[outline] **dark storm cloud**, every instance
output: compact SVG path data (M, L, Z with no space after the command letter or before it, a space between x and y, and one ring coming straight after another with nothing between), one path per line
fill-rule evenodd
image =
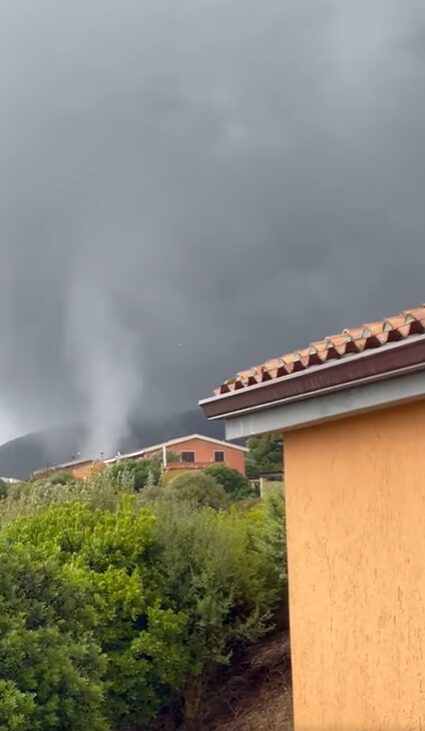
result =
M423 196L425 180L425 11L421 2L388 0L349 1L214 0L90 0L69 2L4 0L0 5L1 134L0 139L0 328L2 348L0 363L0 436L67 420L83 420L93 428L89 449L112 449L131 410L160 413L189 407L234 370L349 325L382 316L425 300L423 283L425 215Z

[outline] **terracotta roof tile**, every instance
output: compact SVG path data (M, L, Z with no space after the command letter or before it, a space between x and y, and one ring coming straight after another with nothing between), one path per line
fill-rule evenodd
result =
M238 373L214 391L218 395L241 389L246 389L256 385L316 366L384 346L385 344L405 339L413 335L425 333L425 303L417 308L405 310L398 315L379 321L367 323L359 327L344 329L342 333L336 334L314 342L305 348L270 360L260 365L245 371Z

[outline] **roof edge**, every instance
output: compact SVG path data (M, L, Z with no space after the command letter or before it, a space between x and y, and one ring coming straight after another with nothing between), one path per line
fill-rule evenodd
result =
M392 377L414 370L425 369L425 334L412 336L405 340L389 343L383 346L309 368L284 377L270 380L260 384L203 400L199 404L209 419L226 419L232 414L242 413L263 407L277 405L292 401L313 397L333 389L348 388L357 382L379 380Z
M177 444L183 443L194 439L198 439L229 448L238 450L247 453L249 450L245 447L234 444L228 441L216 439L212 437L208 437L200 434L194 434L178 438L177 438L153 445L148 446L136 451L119 455L105 460L105 464L111 464L120 459L128 459L146 454L160 449L166 447L171 447Z
M94 458L86 458L86 459L71 461L63 463L49 465L42 469L37 470L32 473L33 475L44 474L50 472L57 471L61 469L66 469L71 467L75 467L91 463L99 462L103 460L101 460Z
M353 385L347 388L318 393L315 398L300 400L264 408L231 416L226 421L226 433L229 438L247 438L261 434L279 432L283 434L321 424L367 413L373 411L414 402L425 399L425 370L401 374L394 378L382 380L378 382L363 382L359 385Z

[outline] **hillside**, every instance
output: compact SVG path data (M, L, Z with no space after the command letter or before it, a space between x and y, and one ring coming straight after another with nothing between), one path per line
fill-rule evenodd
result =
M85 440L85 430L80 426L73 426L43 432L28 434L8 442L0 446L0 476L26 479L34 470L73 459L77 453L83 451ZM130 451L188 434L199 433L218 438L224 438L224 429L222 424L208 421L199 409L178 414L170 415L162 419L148 418L139 420L131 425L129 437L120 446L121 452Z
M279 631L273 636L258 643L233 662L229 668L221 671L219 677L203 702L204 711L201 715L200 724L201 731L293 731L292 714L292 692L289 638L287 633ZM171 731L176 726L167 715L150 726L148 731ZM180 731L186 731L183 725Z
M234 666L222 677L209 706L208 716L212 719L205 724L205 731L292 731L292 702L289 643L288 636L279 634L255 646Z

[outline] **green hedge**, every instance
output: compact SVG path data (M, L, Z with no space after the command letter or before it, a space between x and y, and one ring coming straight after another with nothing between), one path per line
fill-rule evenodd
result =
M0 729L76 731L105 731L146 724L172 703L184 703L187 719L194 717L206 682L217 667L228 662L235 647L255 640L268 631L286 582L281 506L265 504L253 511L196 509L189 503L160 498L143 508L137 495L117 485L104 475L87 483L53 488L47 483L19 489L0 503L0 605ZM276 553L282 569L276 569Z

